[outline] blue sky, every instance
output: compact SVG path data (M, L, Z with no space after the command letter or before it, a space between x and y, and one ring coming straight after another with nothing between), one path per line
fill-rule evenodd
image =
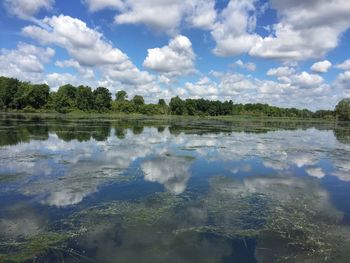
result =
M70 1L46 0L2 0L0 8L0 75L14 77L35 83L47 83L53 91L65 83L89 85L93 88L104 85L113 93L122 89L127 91L130 97L136 94L143 95L148 102L154 102L161 98L169 99L176 95L186 98L231 99L237 103L261 102L279 106L315 109L331 109L342 98L350 96L350 1L346 0L284 0L205 0L74 0Z

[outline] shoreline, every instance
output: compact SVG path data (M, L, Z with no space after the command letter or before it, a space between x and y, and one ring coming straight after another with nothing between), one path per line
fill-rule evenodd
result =
M322 123L332 123L336 124L341 123L350 123L346 121L339 121L335 119L311 118L287 117L275 117L263 115L260 116L256 115L230 115L210 116L176 115L149 115L137 113L128 114L124 113L111 112L99 113L77 112L64 113L52 112L34 112L12 111L0 111L0 115L13 115L36 116L46 118L54 118L77 119L90 119L101 118L109 120L128 119L135 120L142 119L165 120L210 120L233 121L262 121L269 122L267 121L278 122L299 122Z

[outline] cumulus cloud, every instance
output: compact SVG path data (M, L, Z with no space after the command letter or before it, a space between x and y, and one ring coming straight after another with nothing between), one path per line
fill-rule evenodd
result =
M0 75L19 78L19 79L28 81L37 82L42 80L42 74L44 70L44 65L50 62L55 53L55 51L51 48L44 48L32 45L25 43L20 43L17 45L17 49L10 50L4 49L0 50Z
M30 19L42 9L51 10L53 5L55 1L53 0L5 0L4 3L6 10L10 13L22 19Z
M141 90L143 94L147 94L147 89L154 89L158 87L154 83L155 77L147 72L139 70L131 61L127 55L117 48L113 47L111 43L104 38L103 34L87 26L85 22L69 16L61 15L43 19L41 22L47 25L49 29L31 25L27 26L22 29L23 34L32 38L43 44L50 45L56 45L62 48L66 49L71 59L64 61L57 61L55 65L62 68L67 67L72 67L78 71L78 76L73 76L69 73L53 73L47 76L46 82L54 84L55 87L64 81L71 81L76 84L76 79L80 79L81 82L93 84L104 84L114 92L119 89L124 85L124 89L128 90L137 91ZM93 80L95 73L95 69L99 71L102 77L99 81L93 82L87 82L87 80Z
M186 5L176 0L156 1L158 0L148 1L129 0L125 2L125 11L121 12L122 13L116 15L115 20L116 24L144 24L158 31L164 32L174 32L174 31L180 23L183 14L185 10Z
M316 87L320 85L324 82L324 79L320 76L316 74L309 74L309 73L304 71L304 72L292 76L291 79L292 83L302 88L311 88Z
M110 8L119 9L123 8L124 4L125 3L121 0L86 0L82 1L88 6L89 11L94 12L102 10L106 8Z
M185 0L181 1L175 0L155 0L149 1L127 0L122 1L120 0L115 1L111 0L85 0L84 3L88 6L89 10L93 12L108 8L116 9L118 13L116 15L114 21L118 24L142 24L158 32L165 32L172 35L176 34L181 23L186 22L188 26L205 29L211 29L214 23L217 15L215 8L215 0L201 1L203 0Z
M173 34L176 33L181 22L185 19L192 27L206 28L210 28L216 17L216 13L214 8L215 2L214 0L206 1L206 2L198 0L186 0L182 1L174 0L155 0L149 1L125 0L123 6L118 8L120 12L115 16L115 23L120 24L143 24L159 32L165 32L169 34ZM94 0L95 2L100 0Z
M143 63L144 67L169 76L178 76L190 74L195 72L194 59L195 61L195 55L192 49L192 43L187 37L182 35L179 35L169 41L169 44L161 48L148 49L148 54L146 58Z
M107 64L122 63L128 59L126 55L118 49L113 48L111 44L103 39L103 35L99 32L88 27L85 22L78 19L63 15L58 16L54 16L50 18L47 17L41 21L51 29L47 29L36 26L27 26L22 29L23 34L33 38L43 44L54 44L66 49L71 56L82 65L90 66Z
M216 46L214 50L214 53L219 56L229 56L236 55L247 52L259 41L260 37L253 32L256 26L256 17L255 12L256 10L254 4L255 0L248 0L242 1L234 0L229 2L228 6L221 12L217 22L215 23L214 28L211 32L212 37L216 42Z
M350 71L345 71L338 74L338 75L332 86L337 91L338 95L337 97L339 102L340 99L350 97Z
M345 83L349 83L350 81L350 71L347 71L340 73L337 78L337 81Z
M61 68L65 68L67 67L74 68L84 79L88 79L93 80L95 76L94 73L93 68L89 67L84 67L79 64L80 63L74 60L70 59L68 60L61 61L57 61L56 60L55 65Z
M322 61L321 61L313 64L311 68L312 71L319 73L324 73L328 72L328 70L332 67L332 63L330 61L326 60Z
M51 89L56 90L58 90L59 87L68 83L72 84L73 85L80 85L84 84L85 81L82 79L78 79L76 76L69 73L61 73L53 72L55 73L50 73L45 76L45 80L44 81L49 85Z
M321 57L337 46L341 35L350 27L350 2L346 0L335 0L331 1L325 0L298 1L290 0L283 1L271 0L269 5L262 5L256 0L231 0L223 10L218 11L215 7L215 1L187 0L182 1L174 0L155 0L149 1L127 0L122 1L100 0L84 0L91 11L97 11L107 7L117 9L115 19L116 24L143 24L157 32L165 32L172 35L178 34L181 26L194 27L209 30L216 44L213 52L219 56L231 56L243 53L248 53L253 56L291 61L295 61ZM279 21L266 27L270 34L265 37L259 36L256 31L256 24L260 14L266 11L268 6L272 9L276 10Z
M214 82L207 77L203 77L196 82L194 83L190 82L186 82L183 90L180 90L179 94L180 93L189 97L196 98L200 98L204 97L210 99L218 99L221 94L219 94L219 90L215 82Z
M285 60L301 60L323 56L324 54L338 45L339 37L350 25L350 2L346 0L337 0L331 1L323 0L301 1L288 0L284 1L275 0L271 0L271 7L276 10L280 18L279 22L272 26L272 34L260 40L256 44L249 52L250 55L266 58L273 58Z
M272 68L268 70L267 75L269 76L284 77L292 75L294 72L295 74L295 70L296 69L285 66L284 67Z
M237 66L241 68L245 69L252 72L256 70L256 64L254 63L250 63L252 62L245 63L241 60L237 60L233 65L233 66Z
M294 69L290 68L278 68L271 70L270 75L277 76L277 81L267 80L262 80L252 76L233 72L223 72L211 71L212 80L208 77L203 77L195 82L186 82L184 86L174 90L175 93L184 97L199 98L203 97L209 99L232 100L236 103L269 103L267 104L283 107L292 107L305 108L306 104L308 108L313 110L326 107L333 108L340 96L339 89L325 83L323 78L316 74L311 74L307 72L296 73Z
M209 0L205 1L194 1L194 3L192 7L192 11L188 17L187 18L187 22L192 26L197 28L208 29L212 29L216 20L217 14L215 8L215 0Z
M341 70L346 70L350 71L350 59L348 59L343 62L343 63L336 65L336 68L343 69Z

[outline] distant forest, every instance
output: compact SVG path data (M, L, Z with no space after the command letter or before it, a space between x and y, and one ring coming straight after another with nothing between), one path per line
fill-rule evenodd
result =
M168 105L164 99L159 99L158 104L146 104L143 97L139 95L135 95L132 99L128 99L127 93L122 90L117 92L114 100L108 89L103 87L99 87L94 90L87 86L75 86L68 84L59 87L57 92L50 91L49 85L43 84L32 84L27 82L23 82L13 78L0 77L0 109L4 111L11 111L16 110L26 112L45 111L50 112L55 111L61 113L67 113L76 111L83 112L94 112L103 113L107 112L126 113L137 113L149 115L180 115L203 116L243 115L262 116L280 117L301 118L316 118L333 119L336 117L341 120L350 120L350 99L345 99L340 101L335 110L319 110L314 112L307 109L287 108L282 108L259 103L238 104L231 100L227 101L214 101L203 99L182 99L178 96L171 98Z

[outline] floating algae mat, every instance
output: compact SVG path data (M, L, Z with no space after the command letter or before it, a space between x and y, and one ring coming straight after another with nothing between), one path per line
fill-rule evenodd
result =
M0 152L0 262L263 262L350 262L350 146L344 138L350 137L346 127L313 126L309 123L294 125L251 123L232 123L206 120L188 124L184 121L125 121L121 120L87 123L56 119L42 119L35 129L36 121L28 117L18 119L12 115L2 117L0 132L4 130Z

